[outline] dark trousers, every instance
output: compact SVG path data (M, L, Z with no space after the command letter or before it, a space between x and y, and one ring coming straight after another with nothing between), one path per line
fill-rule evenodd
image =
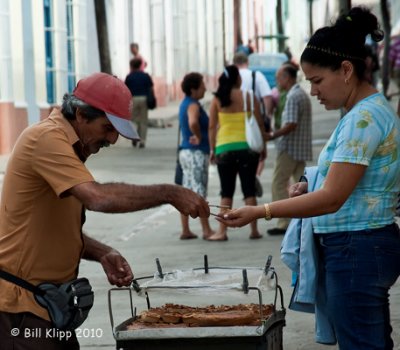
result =
M80 348L74 331L64 331L54 328L51 323L30 313L9 313L0 311L0 350L79 350Z
M240 150L236 151L229 151L217 155L216 160L220 180L221 190L221 197L226 198L233 198L235 190L237 174L239 175L242 191L245 199L251 197L256 197L256 192L255 185L256 173L260 155L254 151L248 150Z

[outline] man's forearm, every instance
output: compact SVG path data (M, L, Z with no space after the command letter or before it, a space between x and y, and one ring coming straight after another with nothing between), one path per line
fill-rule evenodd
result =
M100 185L104 194L109 199L100 204L104 207L98 211L115 213L120 212L128 212L146 209L154 207L171 202L174 192L175 185L166 184L156 185L141 186L119 183L106 183Z
M93 181L79 184L70 189L69 193L76 197L88 210L110 213L119 213L132 212L155 207L164 204L169 203L184 215L189 215L194 218L199 217L209 217L209 208L206 201L199 195L192 191L181 186L170 184L164 184L143 186L121 183L111 183L101 184Z
M174 193L179 190L177 186L168 184L143 186L121 183L107 183L103 184L95 183L85 183L75 187L72 193L78 197L85 205L88 210L112 213L120 213L136 211L146 209L173 202Z
M99 261L100 261L101 257L102 257L114 249L94 239L89 237L85 234L83 234L84 244L85 248L84 249L83 258L88 260Z

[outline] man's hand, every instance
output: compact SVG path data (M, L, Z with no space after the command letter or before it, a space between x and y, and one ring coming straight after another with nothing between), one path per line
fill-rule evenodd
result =
M119 287L125 286L129 286L134 277L130 267L128 263L124 257L116 250L113 249L100 258L100 262L106 274L110 284L115 285Z
M189 215L193 218L201 217L202 218L207 218L210 214L210 210L207 202L199 195L192 191L181 186L175 186L174 193L172 194L170 204L174 206L178 211L184 215L188 216Z

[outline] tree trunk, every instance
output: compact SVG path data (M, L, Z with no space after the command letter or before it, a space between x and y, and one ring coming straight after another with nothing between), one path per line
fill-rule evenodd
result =
M234 38L235 42L235 50L239 44L243 44L242 38L241 27L241 0L234 0L234 30L235 34Z
M309 21L309 37L311 37L312 36L314 32L313 25L313 15L312 11L313 5L313 0L308 0Z
M277 23L278 41L278 52L284 52L285 48L285 39L283 38L284 34L284 30L282 16L282 1L280 0L277 1L276 12Z
M96 20L96 26L97 30L100 65L101 72L112 74L110 54L108 37L107 22L105 4L105 0L94 0Z
M339 0L339 14L346 13L350 10L352 6L351 4L351 0Z
M390 19L390 15L388 7L387 0L380 0L380 4L382 16L383 28L385 34L384 41L384 48L382 62L381 72L382 78L383 93L386 97L390 82L389 61L390 39L391 28Z

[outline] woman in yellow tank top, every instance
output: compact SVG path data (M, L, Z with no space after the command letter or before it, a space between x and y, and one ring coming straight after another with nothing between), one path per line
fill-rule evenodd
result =
M257 153L251 150L246 142L245 129L245 117L243 95L240 89L241 83L240 75L237 67L233 65L225 67L223 74L219 78L219 85L211 104L210 110L209 131L210 153L210 161L217 164L221 187L221 206L232 206L237 174L239 176L244 199L246 205L257 205L255 183L257 167L259 160L266 158L266 146L261 153ZM211 241L224 241L228 239L227 234L227 226L220 224L218 231L207 239ZM263 237L258 230L256 220L250 224L251 229L249 238L254 239ZM255 111L255 115L261 130L264 130L258 103L254 98ZM247 106L250 106L250 97L248 96Z

